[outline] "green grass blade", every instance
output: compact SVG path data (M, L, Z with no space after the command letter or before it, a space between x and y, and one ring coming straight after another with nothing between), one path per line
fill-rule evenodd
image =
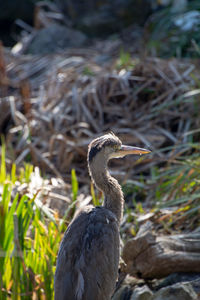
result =
M72 169L71 174L72 191L72 201L74 202L76 200L78 192L78 182L76 174L75 169Z
M6 165L5 150L6 152L5 145L5 141L3 137L2 138L1 154L1 161L0 172L1 170L0 177L0 182L3 183L6 179Z

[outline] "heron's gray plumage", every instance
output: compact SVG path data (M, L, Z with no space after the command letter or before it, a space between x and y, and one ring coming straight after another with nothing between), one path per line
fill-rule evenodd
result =
M124 200L122 190L116 179L112 178L107 169L107 164L110 158L121 157L128 154L139 154L150 152L145 149L124 146L118 138L113 134L108 134L95 139L91 142L88 148L88 166L91 177L96 185L104 194L104 205L101 207L86 206L76 215L66 231L59 250L56 269L54 287L55 285L55 300L109 300L113 294L118 273L119 253L119 227L122 216Z
M64 300L68 299L75 300L88 300L92 299L101 300L108 300L112 295L117 277L119 256L119 232L116 217L111 211L103 207L95 207L89 206L85 212L85 210L80 212L72 222L68 228L61 244L58 256L56 273L55 278L55 287L56 299ZM73 241L74 233L76 236L77 241ZM65 288L63 292L63 287Z

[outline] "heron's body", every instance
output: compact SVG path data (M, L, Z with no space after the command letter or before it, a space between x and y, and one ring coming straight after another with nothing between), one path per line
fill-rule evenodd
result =
M55 278L55 300L109 300L113 294L118 273L119 253L119 227L123 211L123 202L124 204L123 194L117 180L111 177L107 169L107 163L110 158L117 157L121 157L127 154L134 153L140 149L140 153L149 153L145 149L126 147L122 145L120 140L114 134L109 134L96 139L90 144L88 154L88 164L90 174L98 188L104 192L104 206L100 207L87 206L76 215L66 231L59 250Z
M115 215L104 207L87 207L77 216L68 228L61 244L57 264L57 270L60 266L63 270L56 274L55 290L57 291L56 295L56 299L64 300L68 299L75 300L88 300L92 299L99 300L107 300L111 298L114 289L118 271L119 251L119 233ZM73 237L75 233L78 242L73 243Z

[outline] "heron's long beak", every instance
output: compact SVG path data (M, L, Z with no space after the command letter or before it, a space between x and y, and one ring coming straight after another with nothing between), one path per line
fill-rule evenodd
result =
M152 151L143 148L135 147L130 146L122 145L120 149L112 156L117 157L123 157L130 154L141 155L146 154L151 152Z

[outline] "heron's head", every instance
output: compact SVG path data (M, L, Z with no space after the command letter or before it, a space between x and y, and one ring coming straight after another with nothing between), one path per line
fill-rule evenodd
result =
M122 143L119 138L112 133L111 133L104 135L95 139L89 144L88 153L88 162L90 166L93 162L103 163L101 164L107 163L107 161L113 158L118 158L123 157L130 154L142 155L147 153L152 152L146 149L135 147L122 145Z

